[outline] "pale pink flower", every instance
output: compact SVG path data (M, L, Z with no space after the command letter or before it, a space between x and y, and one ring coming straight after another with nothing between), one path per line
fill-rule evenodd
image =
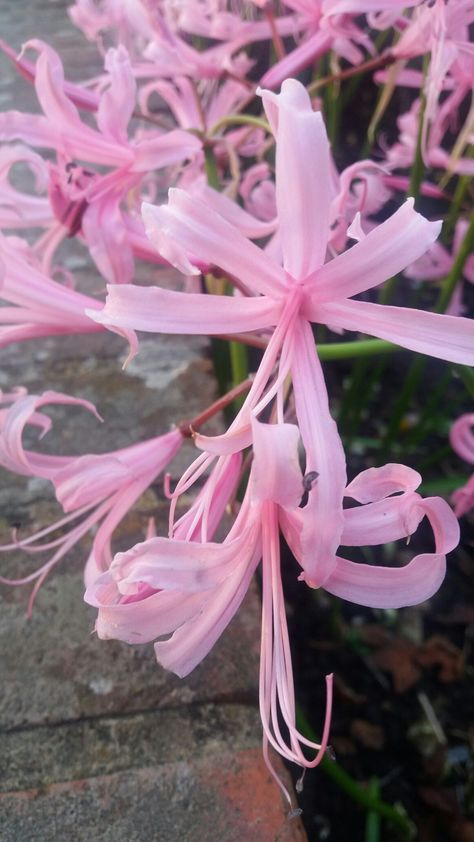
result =
M461 416L451 427L449 436L452 447L459 457L463 459L471 465L474 465L474 413L468 413ZM464 486L456 490L452 495L451 500L455 507L455 512L458 518L465 514L474 507L474 473Z
M26 394L20 389L16 394L1 396L1 403L8 405L0 411L0 464L9 470L22 475L43 478L52 482L57 498L66 516L31 536L0 547L1 552L22 549L30 553L53 551L51 557L30 575L12 581L0 576L0 581L6 584L18 585L36 582L28 604L30 612L39 588L48 574L77 542L91 530L98 527L85 568L85 581L95 580L109 565L112 559L111 540L113 532L140 496L159 475L179 450L183 439L179 429L131 446L103 454L89 454L78 457L48 455L25 449L22 440L25 427L32 425L39 428L43 436L52 426L51 420L40 411L46 405L58 404L80 406L92 412L100 419L93 405L88 401L49 391L40 396ZM66 526L71 527L58 538L41 543L42 539Z
M350 249L324 264L330 232L330 216L333 190L328 143L321 115L313 111L306 90L297 81L287 80L280 95L263 92L265 110L276 137L276 196L283 267L246 239L225 218L183 191L170 191L169 205L158 208L144 205L146 229L162 255L185 274L197 273L192 261L197 259L217 266L231 278L237 278L240 294L233 297L179 293L157 288L132 286L110 287L104 311L89 314L100 323L154 332L224 334L275 328L249 395L227 435L213 441L197 435L196 442L205 450L218 454L233 452L251 443L250 413L260 411L276 395L281 403L284 379L291 371L297 414L310 471L317 470L321 479L307 506L312 511L304 541L307 551L304 564L308 582L322 586L334 567L343 523L342 502L345 480L345 461L337 429L330 415L327 394L309 322L328 324L332 327L365 332L420 352L463 363L474 361L474 339L470 320L354 300L350 297L377 286L422 255L439 234L440 222L429 222L414 211L412 199ZM279 356L278 377L267 389Z
M56 243L67 231L72 234L81 230L94 260L108 281L116 283L130 282L133 276L133 249L129 239L129 228L120 206L126 197L135 193L138 199L143 178L151 170L182 162L200 150L201 142L192 134L178 130L166 133L144 132L130 140L128 136L128 125L136 105L136 86L127 52L123 47L108 52L105 59L106 72L105 87L101 90L96 113L98 131L84 123L66 91L62 64L56 52L40 40L28 41L25 47L35 49L38 53L35 69L35 87L44 115L33 115L12 111L0 115L0 140L20 139L34 146L54 148L59 159L59 169L53 169L50 195L54 210L63 228L58 228ZM112 168L104 175L93 169L99 165ZM90 163L90 167L76 167L74 159Z
M281 576L279 527L301 565L304 524L309 511L299 508L304 489L314 492L301 473L298 456L299 428L288 424L263 424L253 419L254 458L246 494L235 522L222 543L182 541L177 538L152 538L115 557L108 572L88 587L85 599L100 610L96 627L100 635L137 643L172 633L168 640L154 643L158 663L184 677L206 656L241 604L255 568L261 559L263 585L260 678L260 709L264 733L264 755L273 773L268 751L270 745L286 758L306 768L316 766L327 747L331 712L332 676L327 677L328 701L321 745L311 743L298 732L295 721L295 704L290 651ZM438 498L423 499L414 491L421 480L419 474L401 465L390 465L361 473L347 488L344 495L364 504L344 511L342 544L373 545L410 536L426 515L435 534L435 552L416 556L406 567L392 569L350 562L340 557L325 587L332 593L359 604L385 608L414 604L430 597L438 588L445 573L445 554L457 544L460 527L446 502ZM304 746L317 751L311 761L303 753Z

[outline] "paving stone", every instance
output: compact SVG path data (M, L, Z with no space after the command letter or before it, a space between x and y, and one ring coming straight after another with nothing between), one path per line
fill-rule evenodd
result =
M130 842L250 842L304 842L305 838L299 820L289 819L282 798L264 765L259 749L251 748L233 752L223 751L215 755L80 780L0 796L0 809L6 830L2 835L2 842L91 842L116 842L121 839Z
M32 618L27 620L24 610L24 597L19 590L8 591L1 607L0 644L2 667L2 692L0 696L0 727L9 728L25 725L51 723L105 714L137 711L214 700L255 702L257 696L259 625L259 606L256 591L252 590L226 633L203 663L184 681L156 665L152 644L131 647L116 641L101 641L91 633L95 611L82 603L83 587L80 573L64 573L53 575L40 592Z

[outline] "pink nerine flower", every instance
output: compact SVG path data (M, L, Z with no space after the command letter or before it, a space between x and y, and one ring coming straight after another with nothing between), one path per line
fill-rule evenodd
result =
M100 610L96 627L100 636L138 643L172 632L170 639L154 644L158 662L181 676L185 676L206 656L241 604L256 566L262 560L263 597L260 678L260 709L264 733L264 755L271 770L268 749L270 745L286 758L306 768L316 766L326 749L331 715L332 676L327 676L328 700L321 744L312 744L297 731L291 658L282 587L279 532L280 528L300 563L302 558L302 539L307 512L299 507L304 490L309 488L298 464L299 428L289 424L263 424L253 419L254 460L245 497L232 528L221 544L207 540L200 543L170 538L152 538L115 557L108 572L89 585L85 599ZM426 515L435 535L435 552L416 556L406 567L393 569L354 563L340 557L325 585L328 591L358 604L386 608L414 604L430 597L438 588L445 573L445 554L455 547L459 536L459 526L449 506L439 498L422 499L415 491L421 476L402 465L390 465L361 473L344 492L363 505L345 511L341 543L356 545L385 543L410 536ZM309 760L304 753L305 746L316 751L316 756Z
M251 443L250 413L272 398L264 394L279 356L280 368L273 395L280 390L287 374L292 374L296 409L309 469L321 477L307 504L312 513L306 524L304 568L308 583L322 586L336 565L336 552L343 526L342 501L346 482L344 453L335 424L330 416L325 385L309 321L374 335L419 352L462 363L474 362L474 337L470 320L354 300L350 298L380 284L423 254L439 233L441 223L428 221L413 210L413 200L408 200L391 218L375 228L350 249L325 264L333 194L329 146L321 114L313 111L306 91L296 80L286 81L279 95L263 91L264 106L276 138L276 196L283 267L242 235L218 210L181 190L170 191L169 205L157 208L145 204L143 211L147 232L164 257L186 274L197 274L196 261L215 265L237 281L242 295L232 297L181 293L157 288L132 286L109 287L105 310L88 314L103 325L169 333L226 334L276 327L251 390L227 437L202 443L202 447L217 454L235 452Z
M474 413L463 414L451 427L450 434L451 446L459 456L471 465L474 465ZM451 497L457 517L461 517L474 507L474 473L464 486L456 490Z
M34 553L53 550L52 557L31 574L21 579L11 580L0 577L2 583L17 585L36 582L29 603L30 611L37 592L48 573L87 532L98 526L85 568L85 582L94 581L109 565L112 559L111 542L112 534L132 506L172 459L180 448L183 438L179 429L140 443L104 454L90 454L79 457L46 455L25 449L22 442L24 428L29 425L39 428L43 436L52 426L50 418L40 411L44 405L57 404L82 406L100 418L90 402L54 392L45 392L42 396L28 395L22 389L13 394L0 396L0 404L7 405L0 410L0 464L9 470L22 475L48 479L53 483L57 499L66 514L62 519L31 536L0 547L1 552L19 549ZM44 543L37 543L56 530L79 519L78 523L60 537Z
M92 128L82 121L79 112L68 95L62 64L56 52L40 40L31 40L24 46L38 51L34 81L36 92L45 116L10 111L0 115L0 140L22 140L30 145L54 149L58 158L59 172L54 169L50 193L53 210L62 224L61 237L81 230L94 260L108 281L118 283L131 281L133 274L133 245L126 216L121 207L126 197L139 196L142 182L153 170L183 162L201 149L201 141L190 133L178 129L169 132L143 131L129 138L129 124L136 106L136 85L127 51L123 47L108 51L105 60L106 74L95 114L97 129ZM98 166L111 168L104 174L98 171Z

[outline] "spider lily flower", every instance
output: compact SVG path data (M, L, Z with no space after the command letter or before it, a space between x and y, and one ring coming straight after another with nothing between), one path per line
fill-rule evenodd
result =
M453 449L459 457L463 459L471 465L474 465L474 413L468 413L463 415L452 424L449 436L451 445ZM456 490L452 495L451 500L455 507L455 513L457 517L461 517L474 507L474 473L464 486Z
M50 196L55 213L69 235L82 231L92 256L108 281L116 283L131 281L133 274L133 252L120 205L126 197L138 192L145 176L151 170L182 162L200 150L201 142L191 133L177 130L166 133L144 132L129 140L128 125L136 105L136 86L127 52L123 47L108 52L105 59L107 85L101 91L96 113L98 131L82 122L77 109L67 94L61 61L55 51L41 41L28 41L25 47L35 49L38 53L35 69L35 87L44 115L29 115L14 111L0 115L0 138L4 140L21 139L30 145L53 148L59 159L59 170L52 169ZM112 168L105 175L94 171L95 165ZM75 158L92 166L75 167ZM59 228L59 234L64 237L64 231Z
M238 282L242 294L235 297L178 293L158 288L130 286L109 287L104 311L88 313L103 325L155 332L217 335L275 328L249 394L227 437L201 445L219 455L241 449L251 443L250 412L258 413L259 402L267 403L279 391L286 375L291 372L297 413L310 470L317 471L322 479L309 504L313 514L312 536L308 526L307 582L321 586L333 567L343 525L342 502L346 481L344 453L335 424L330 415L325 385L309 322L325 324L332 328L360 331L439 358L468 364L474 361L474 337L470 320L355 300L351 297L379 285L422 255L438 236L441 223L428 221L414 211L412 198L351 248L325 263L330 230L331 206L334 196L328 142L321 114L313 111L306 91L297 81L287 80L280 95L263 91L264 106L276 138L276 196L283 267L242 235L235 226L208 205L182 190L171 190L167 207L144 206L143 213L148 234L162 255L185 274L197 274L196 260L216 266ZM265 393L278 357L280 368L276 383ZM316 162L309 169L308 160Z
M310 743L298 732L295 722L295 705L290 651L282 588L279 529L301 562L301 537L306 513L299 506L305 485L298 459L299 429L287 423L263 424L253 418L254 459L244 500L234 523L223 542L192 542L169 538L153 538L115 556L108 571L86 590L85 600L99 609L97 624L98 635L138 643L171 633L169 639L154 644L158 663L184 678L208 653L239 607L255 569L261 559L263 588L260 678L260 709L264 734L264 755L273 774L268 749L270 745L284 757L306 768L316 766L327 748L331 712L332 676L327 677L328 701L321 744ZM377 544L411 535L426 515L435 533L435 552L416 556L407 566L395 569L352 563L338 556L337 565L325 586L332 593L356 603L376 607L400 607L428 599L438 588L445 573L445 554L458 542L459 526L447 503L437 498L424 500L414 491L421 479L417 473L401 465L389 465L359 474L344 492L363 505L344 511L343 544ZM305 757L304 747L317 751L313 760Z
M39 396L26 394L21 390L15 394L3 396L2 403L12 404L0 410L0 465L20 475L39 477L52 481L56 496L65 514L61 519L31 536L0 547L1 552L21 549L29 553L53 551L51 557L30 575L13 580L0 577L1 583L15 585L35 583L29 602L30 612L39 588L48 574L77 542L93 529L98 527L85 570L85 580L94 579L107 568L112 558L110 544L113 532L141 495L165 468L179 450L183 439L179 429L128 447L103 454L90 454L78 457L47 455L24 449L22 440L25 427L31 425L40 429L43 436L51 427L51 421L41 410L46 405L66 405L81 406L100 418L91 402L51 391ZM51 534L68 527L60 537L50 539Z

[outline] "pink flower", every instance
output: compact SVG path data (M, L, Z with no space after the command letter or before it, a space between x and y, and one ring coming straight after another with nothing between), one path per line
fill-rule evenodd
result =
M98 635L138 643L171 633L170 639L154 643L158 662L183 678L206 656L241 604L255 569L261 558L263 587L260 677L260 709L264 733L264 755L273 773L268 753L269 744L286 758L304 767L313 767L321 760L327 745L331 712L332 676L327 676L328 700L321 744L317 746L301 736L296 727L292 668L281 576L279 531L280 527L301 565L303 553L304 533L308 510L299 508L305 487L312 494L320 479L305 481L298 463L299 430L291 424L263 424L253 419L254 460L245 496L234 524L222 543L185 541L174 538L152 538L115 557L108 572L90 585L84 598L99 609L97 624ZM406 567L393 569L354 563L340 557L325 586L332 593L359 604L385 608L413 604L428 598L438 589L445 573L445 554L457 544L460 527L446 502L438 498L423 499L414 491L422 478L410 469L398 464L361 473L344 492L363 505L345 510L342 544L376 544L411 536L426 515L435 533L435 552L416 556ZM316 757L308 760L303 750L305 746L316 751Z
M450 441L454 451L463 459L470 464L474 466L474 413L463 414L451 427L450 434ZM461 517L474 507L474 473L464 486L456 490L452 495L451 499L455 507L455 512L457 517Z
M45 392L42 396L28 395L22 389L15 394L2 396L2 403L11 403L10 408L0 410L0 464L9 470L22 475L39 477L50 480L54 485L56 496L66 515L55 523L31 536L0 547L1 552L21 549L33 553L55 550L50 559L28 576L16 580L0 579L3 583L17 585L36 582L29 603L30 612L38 589L50 571L85 534L99 525L85 569L85 581L95 580L109 565L112 559L111 538L115 529L140 496L164 469L182 445L182 434L178 429L132 446L100 455L90 454L79 457L47 455L24 449L22 441L25 426L32 425L41 429L43 436L51 427L51 420L40 411L43 406L50 404L61 404L82 406L98 416L94 406L87 401L54 392ZM41 539L79 519L79 523L57 538L42 544Z
M306 90L297 81L287 80L280 95L263 92L266 113L276 137L276 196L283 267L254 245L212 207L179 190L170 191L169 205L157 208L145 205L143 212L148 234L162 255L185 274L196 274L195 260L213 264L238 282L240 294L233 297L179 293L158 288L130 286L109 287L105 310L88 314L102 324L156 332L224 334L275 328L249 395L227 435L213 441L197 435L198 446L217 454L233 452L251 444L251 413L257 414L277 394L281 402L284 379L291 371L297 415L310 470L320 473L319 487L308 503L313 515L303 541L307 549L304 565L308 583L322 586L336 564L335 555L343 526L342 501L345 484L345 460L337 430L330 415L325 385L309 322L323 323L338 329L362 331L418 351L465 364L474 360L474 339L470 320L360 301L350 298L380 284L422 255L439 234L440 222L429 222L413 210L413 200L408 200L391 218L374 229L350 249L324 264L330 232L330 219L333 190L328 143L321 114L313 112ZM278 379L267 388L279 357Z
M0 115L0 140L20 139L32 145L53 148L59 157L59 170L53 169L50 193L53 209L64 227L59 231L60 237L82 231L91 254L106 279L115 283L130 282L133 275L133 249L129 236L129 228L120 206L128 194L136 193L149 171L182 162L200 150L201 142L192 134L178 130L166 133L146 132L129 139L128 125L136 105L136 85L126 48L109 50L105 58L106 78L99 97L96 113L97 130L83 123L77 109L68 95L61 61L54 50L39 40L31 40L24 47L35 49L39 54L35 67L34 84L44 115L33 115L12 111ZM104 176L94 169L97 165L112 168ZM74 159L91 163L91 167L77 167Z

